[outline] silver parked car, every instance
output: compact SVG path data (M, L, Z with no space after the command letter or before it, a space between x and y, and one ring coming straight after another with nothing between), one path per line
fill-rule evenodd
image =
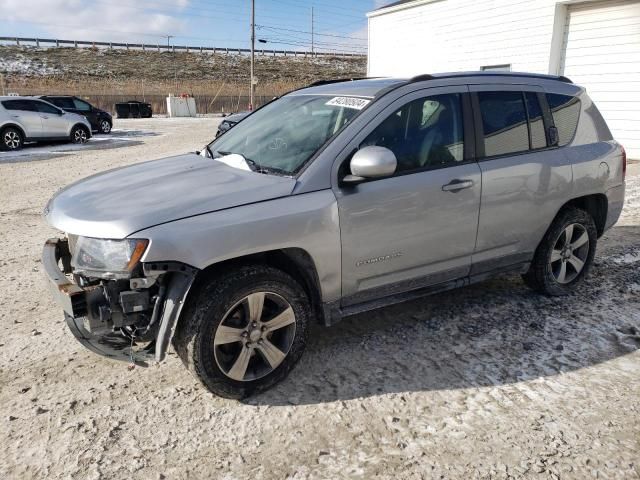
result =
M66 112L46 101L31 97L9 96L0 96L0 149L7 150L20 150L27 141L54 141L63 140L75 143L85 143L91 136L91 126L85 117L77 114Z
M548 295L566 295L577 289L592 264L598 238L617 221L623 205L626 157L584 89L564 78L530 74L456 73L401 79L370 79L322 83L287 94L253 113L202 151L118 169L80 181L59 192L45 208L47 222L68 235L45 243L43 261L53 293L64 310L69 328L81 343L101 356L132 361L163 360L171 341L187 367L216 395L238 398L266 389L285 377L302 355L312 322L330 326L345 316L483 280L493 275L518 271L531 288Z

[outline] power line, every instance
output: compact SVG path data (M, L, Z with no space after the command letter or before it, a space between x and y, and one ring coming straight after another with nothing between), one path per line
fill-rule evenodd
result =
M300 30L285 28L280 28L267 25L260 25L256 24L257 28L261 29L263 28L269 30L286 31L291 32L311 34L312 32L308 31ZM315 35L325 36L330 37L350 39L366 41L366 38L349 36L343 35L329 34L325 34L316 32Z
M122 34L137 35L147 37L159 38L165 39L168 35L157 33L148 33L136 32L121 30L116 30L99 28L91 26L91 30L117 34ZM227 38L221 38L205 37L182 35L172 35L173 38L187 39L204 40L214 42L226 42L246 44L246 40L235 40ZM53 27L60 27L76 29L86 27L86 25L77 25L41 22L30 21L24 20L20 20L19 23L24 23L44 26Z
M315 53L321 53L325 51L330 51L346 53L360 55L365 55L367 50L351 49L346 49L338 45L329 44L325 44L319 45L315 44ZM309 50L310 45L309 42L291 40L291 41L284 40L278 39L268 39L268 41L278 45L282 45L302 47L305 50Z
M222 17L229 17L236 18L240 21L246 21L246 16L240 17L238 14L216 10L217 14L216 16L189 13L181 11L180 15L201 18L208 18L218 20ZM204 40L214 42L224 41L225 42L246 45L246 40L235 40L229 37L222 39L207 37L197 37L186 35L181 35L175 31L173 37L186 39L190 38ZM92 26L92 30L104 31L121 35L125 34L160 38L166 38L167 34L155 33L132 32L121 30L113 30L97 28ZM305 34L310 34L313 32L289 28L280 24L271 24L255 27L269 29L279 31L284 31ZM313 37L317 36L349 39L359 41L366 41L366 38L330 33L325 33L317 32L314 24L314 28ZM84 28L87 25L67 25L21 20L18 22L55 27ZM124 4L128 8L149 13L149 8L141 6L133 6L129 3ZM102 3L106 5L111 5L118 2L115 0L104 1L94 0L98 3ZM151 9L155 5L165 6L169 7L169 4L158 2L153 2ZM184 9L192 10L196 7L185 7ZM212 12L215 10L207 9L201 9L205 11ZM269 16L272 18L283 18L281 17ZM175 9L175 4L170 6ZM173 11L171 15L176 15ZM261 17L267 17L265 14ZM278 0L283 4L282 0Z
M361 18L365 14L359 10L347 8L336 8L332 6L330 7L324 6L322 10L331 14L338 16L342 18L346 17ZM308 6L303 6L296 2L292 3L285 0L270 0L287 6L288 7L298 8L306 10L308 9ZM343 13L345 10L350 11L357 12L361 14L357 16ZM326 5L328 4L323 4L314 0L313 2L313 6L318 5Z

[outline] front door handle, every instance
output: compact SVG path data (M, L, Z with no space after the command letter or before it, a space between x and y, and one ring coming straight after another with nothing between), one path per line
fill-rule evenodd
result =
M455 193L459 191L464 189L471 188L474 184L473 180L465 179L455 179L447 184L442 186L442 191L445 191Z

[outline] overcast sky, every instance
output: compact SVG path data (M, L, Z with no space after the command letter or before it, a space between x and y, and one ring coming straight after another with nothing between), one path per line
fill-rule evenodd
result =
M42 37L76 40L107 40L123 42L167 43L167 35L175 36L170 40L175 44L212 46L249 47L250 0L0 0L0 36ZM256 0L256 37L267 41L263 48L308 50L311 42L311 6L314 6L315 45L319 48L343 51L363 51L366 45L366 13L393 0L329 0L309 1L287 0Z

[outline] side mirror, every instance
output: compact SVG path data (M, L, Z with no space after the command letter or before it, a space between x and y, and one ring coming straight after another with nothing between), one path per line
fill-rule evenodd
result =
M351 159L350 164L351 175L347 175L343 178L343 182L352 184L362 182L368 179L380 178L389 176L395 173L397 166L397 160L395 154L390 150L385 147L377 146L367 146L357 151Z

